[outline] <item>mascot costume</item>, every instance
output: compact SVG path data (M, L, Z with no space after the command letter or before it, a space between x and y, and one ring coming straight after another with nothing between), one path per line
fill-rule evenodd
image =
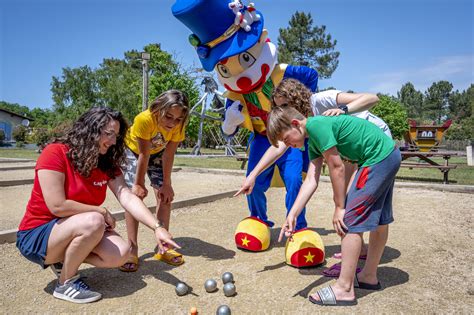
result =
M268 33L264 27L264 16L258 11L253 3L246 5L237 0L177 0L172 8L172 14L192 31L189 41L195 48L204 69L209 72L215 70L219 81L226 90L226 110L222 130L228 136L233 136L240 127L249 129L252 133L249 145L249 154L247 175L252 171L266 151L271 146L266 136L266 120L271 107L271 97L273 88L286 78L298 79L314 92L317 86L318 76L316 71L308 67L277 64L277 48L268 37ZM270 228L275 224L267 218L267 205L265 193L270 186L276 165L286 188L286 207L289 212L296 198L302 183L302 173L307 166L307 154L298 149L289 148L276 162L257 177L252 193L247 196L250 217L242 221L237 228L235 239L237 247L253 251L261 251L269 248ZM307 226L304 209L297 220L296 230L302 229Z

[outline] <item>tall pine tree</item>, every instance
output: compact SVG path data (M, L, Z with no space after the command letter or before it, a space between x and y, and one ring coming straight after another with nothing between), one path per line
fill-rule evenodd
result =
M296 65L302 65L311 67L317 69L320 78L330 78L332 74L338 66L338 58L340 53L334 50L338 41L332 39L331 35L326 33L326 26L313 26L313 20L310 13L306 14L302 12L297 11L291 18L289 22L289 27L279 29L280 34L278 38L279 61L285 63Z
M440 124L442 120L444 120L448 114L449 102L448 102L453 86L450 82L446 81L439 81L432 84L425 93L426 94L424 107L428 118L433 120Z
M408 117L412 119L419 120L423 120L423 95L421 91L416 90L411 82L406 82L402 87L398 93L398 99L406 109L408 113Z

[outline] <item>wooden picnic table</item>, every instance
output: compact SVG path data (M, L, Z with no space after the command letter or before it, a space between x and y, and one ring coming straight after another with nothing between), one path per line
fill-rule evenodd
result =
M432 152L410 151L401 151L402 160L401 167L414 168L438 168L443 174L443 183L448 185L448 175L450 170L456 168L458 165L449 165L449 160L452 156L456 156L459 154L456 152L443 151ZM418 158L427 163L411 162L402 162L412 157ZM440 164L433 160L432 157L442 157L444 160L444 164Z

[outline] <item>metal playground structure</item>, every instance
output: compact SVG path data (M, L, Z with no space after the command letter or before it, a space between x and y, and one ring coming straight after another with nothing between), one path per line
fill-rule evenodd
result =
M191 152L191 155L202 155L201 150L203 147L203 139L204 135L211 138L215 146L216 149L224 149L224 156L236 156L236 149L245 149L248 136L248 132L244 129L241 129L235 136L228 138L224 136L221 130L221 122L223 121L225 109L225 99L222 92L218 91L218 86L215 80L210 76L205 76L201 82L204 87L204 93L195 105L190 109L190 114L199 117L199 128L197 141Z

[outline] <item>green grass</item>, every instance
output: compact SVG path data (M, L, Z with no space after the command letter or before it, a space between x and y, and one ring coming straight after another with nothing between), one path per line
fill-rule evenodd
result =
M449 161L449 165L457 165L457 168L450 170L448 175L449 183L465 185L474 185L474 166L468 166L467 163L466 157L452 157ZM443 183L443 173L437 169L431 169L415 168L411 169L407 168L400 168L396 178L405 181L415 181L430 182ZM443 158L433 158L431 159L439 164L444 165L444 161ZM419 162L417 158L411 158L407 161L414 162Z
M38 153L34 150L29 149L13 148L0 148L0 157L5 158L13 158L30 159L35 160L39 157L39 153Z
M180 149L175 159L175 166L195 167L239 170L241 165L241 162L232 157L206 158L188 158L180 156L182 154L188 154L192 149ZM397 180L408 181L442 183L443 175L438 169L421 169L417 168L413 169L405 168L401 168L397 175ZM474 185L474 167L467 166L465 157L454 157L449 160L449 164L456 164L457 168L449 171L449 180L451 184ZM10 149L0 148L0 157L13 158L23 158L36 160L39 155L35 150L21 149L16 148ZM203 149L202 154L223 154L223 150ZM443 158L433 158L433 160L440 164L444 163ZM417 159L412 159L409 160L416 163ZM322 175L328 175L326 169L326 174Z
M201 154L206 155L223 155L224 153L224 149L219 149L201 148ZM192 150L192 148L183 148L185 149L179 148L181 149L178 149L177 155L184 155L191 154ZM242 155L246 154L242 151L244 150L239 150L238 149L237 154L242 154Z
M178 154L175 158L174 166L177 167L181 166L192 167L209 168L222 169L226 169L239 170L242 162L237 161L235 157L210 158L188 158L180 157Z
M397 174L396 179L401 181L420 182L443 183L443 173L437 169L431 169L415 168L411 169L402 167ZM449 161L449 165L457 165L457 168L449 171L448 179L450 184L470 185L474 185L474 166L467 166L466 157L452 157ZM440 157L431 159L439 164L444 165L444 160ZM414 162L419 162L418 158L411 158L405 161ZM323 175L329 175L327 168Z

